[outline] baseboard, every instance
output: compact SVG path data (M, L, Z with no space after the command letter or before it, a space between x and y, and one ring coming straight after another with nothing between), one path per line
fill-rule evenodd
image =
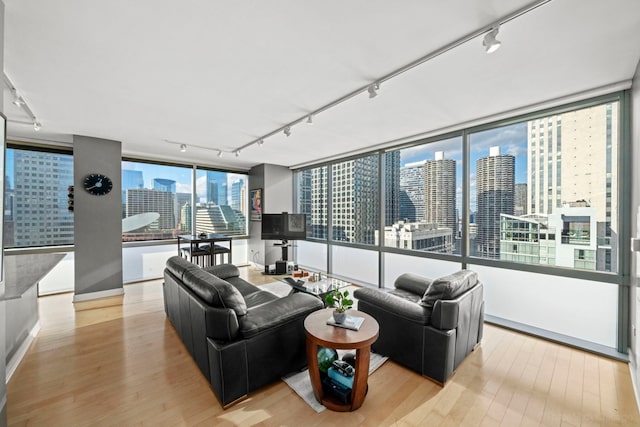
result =
M124 288L118 288L102 291L87 293L78 294L74 294L73 301L74 303L96 299L108 297L122 295L124 294Z
M38 320L33 328L29 332L19 347L14 354L7 363L6 368L6 383L8 383L11 377L24 357L31 344L39 332L41 328L40 322Z

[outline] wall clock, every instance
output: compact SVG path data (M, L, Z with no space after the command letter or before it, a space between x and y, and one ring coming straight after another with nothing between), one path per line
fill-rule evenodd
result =
M113 184L110 178L104 175L100 174L90 174L85 177L83 184L86 191L93 195L101 196L109 193L112 189Z

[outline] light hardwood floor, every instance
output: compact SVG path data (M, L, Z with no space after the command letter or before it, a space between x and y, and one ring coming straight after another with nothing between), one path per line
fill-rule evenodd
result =
M640 426L640 417L635 403L628 366L622 363L486 324L482 345L467 358L444 388L392 362L388 361L369 378L369 391L362 407L353 413L314 412L281 380L256 392L238 404L224 411L164 314L161 280L125 286L125 296L73 304L70 293L40 298L41 331L8 385L8 425L59 426L199 425L206 426L322 426L326 425L355 426L520 425L579 426ZM269 280L246 268L243 273L256 282Z

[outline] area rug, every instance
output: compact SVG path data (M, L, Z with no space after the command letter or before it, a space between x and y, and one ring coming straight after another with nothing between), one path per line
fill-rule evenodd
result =
M288 385L311 407L317 412L322 412L326 407L317 401L314 395L307 368L304 370L287 376L282 378L284 382ZM384 363L389 358L371 352L370 358L369 375L370 375Z

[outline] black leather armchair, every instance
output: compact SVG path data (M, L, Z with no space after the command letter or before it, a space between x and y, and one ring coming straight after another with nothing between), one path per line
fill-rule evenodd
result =
M303 368L306 364L304 320L308 314L324 306L319 299L307 294L294 294L282 298L262 290L239 277L239 270L232 264L223 264L203 269L176 255L167 261L164 273L164 298L166 314L224 407L242 398L252 391L278 380L286 374Z
M380 289L362 288L355 291L354 296L358 301L358 309L371 315L378 321L380 328L379 340L371 346L373 350L443 385L464 359L480 342L482 337L484 316L483 285L479 282L476 273L468 270L463 270L433 281L415 274L404 274L397 278L394 285L395 289L388 292Z

